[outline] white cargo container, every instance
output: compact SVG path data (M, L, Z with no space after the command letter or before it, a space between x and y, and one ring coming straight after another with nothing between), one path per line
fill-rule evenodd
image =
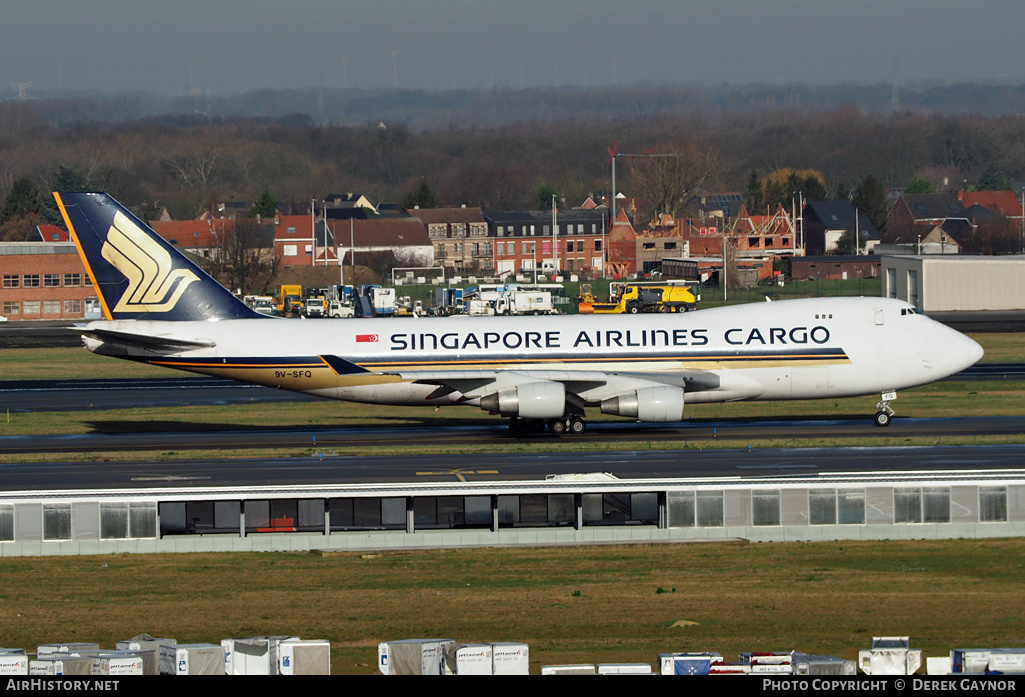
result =
M550 665L541 667L541 675L596 675L595 665L585 664L568 664L566 665Z
M299 638L288 635L279 635L224 639L220 643L224 651L224 672L229 675L276 675L278 658L277 650L280 643L284 641Z
M277 650L277 674L282 675L331 675L330 642L326 640L304 640L295 638L279 642Z
M997 672L1008 674L1020 674L1025 673L1025 649L992 649L990 652L990 657L988 665L988 671L992 673Z
M78 654L58 653L44 657L31 660L29 664L29 674L41 676L84 675L91 675L93 661L91 657Z
M449 645L456 643L451 639L409 639L379 643L379 671L386 675L444 675L446 670L444 657Z
M87 655L92 659L91 675L117 676L136 675L144 675L144 659L140 654L126 650L116 651L109 651L91 652Z
M447 649L445 655L447 670L457 675L493 675L493 650L491 644L451 644Z
M224 649L221 645L199 644L163 645L160 649L160 674L165 675L224 675Z
M872 641L872 649L859 650L859 667L866 675L912 675L921 667L922 659L922 649L910 649L909 637L874 637Z
M855 661L847 660L835 656L825 655L810 655L795 651L792 657L793 675L857 675L857 666Z
M529 675L529 648L527 644L518 642L497 642L492 644L493 670L493 675Z
M955 649L951 651L952 672L959 673L985 673L996 672L1016 674L1025 673L1025 649L1021 648L1003 649Z
M159 675L160 646L165 645L176 645L176 640L172 638L156 638L146 634L140 634L130 639L116 642L115 648L119 650L125 650L137 652L143 659L144 675Z
M29 660L24 649L18 649L0 648L0 675L29 675Z
M793 673L792 654L788 652L746 652L739 654L739 662L750 666L750 673L762 675L787 675Z
M953 668L952 673L985 673L988 668L990 649L954 649L950 651Z
M926 662L926 671L928 675L948 675L953 673L953 665L951 657L927 657Z
M647 675L653 675L650 664L638 663L627 663L623 664L597 664L597 674L602 675L624 674Z
M46 644L37 646L36 658L45 658L58 653L75 654L83 654L86 652L100 650L99 643L83 642L76 643L56 644Z

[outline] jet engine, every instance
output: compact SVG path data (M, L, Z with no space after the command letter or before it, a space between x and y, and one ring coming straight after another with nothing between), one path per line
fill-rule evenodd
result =
M489 394L480 399L480 409L508 416L514 415L527 419L557 419L564 416L566 407L566 398L565 387L562 383L546 381L521 384L513 388Z
M639 421L655 422L674 422L683 420L685 391L678 387L665 385L640 388L630 393L601 401L601 413L638 418Z

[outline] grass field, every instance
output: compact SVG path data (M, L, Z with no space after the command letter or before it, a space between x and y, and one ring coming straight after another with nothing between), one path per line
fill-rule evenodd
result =
M424 551L378 555L251 554L127 555L106 557L18 558L0 560L0 644L30 647L49 641L98 641L103 647L142 632L189 642L255 635L292 634L331 641L335 673L374 674L378 641L422 637L445 637L463 641L523 641L530 645L532 673L552 663L655 662L658 652L716 650L732 661L740 651L800 650L833 654L852 659L878 635L906 635L929 655L946 655L951 648L1020 646L1025 604L1025 539L739 545L709 544Z

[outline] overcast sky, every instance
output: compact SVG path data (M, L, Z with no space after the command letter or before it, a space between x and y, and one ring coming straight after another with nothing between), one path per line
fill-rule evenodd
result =
M15 82L33 83L29 95L54 89L145 90L177 96L192 88L224 95L264 88L315 87L405 88L437 91L466 88L707 83L776 83L899 82L906 86L922 80L1025 82L1025 0L619 0L42 0L6 0L0 13L0 96L12 96Z

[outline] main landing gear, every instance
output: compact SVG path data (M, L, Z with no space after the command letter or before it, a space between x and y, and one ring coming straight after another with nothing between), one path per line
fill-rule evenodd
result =
M516 436L539 434L545 432L546 428L554 435L562 435L566 434L579 435L586 431L586 423L580 416L569 416L559 419L544 420L540 419L523 419L512 415L509 422L509 428L511 433Z
M878 410L874 416L874 424L880 427L885 427L890 425L894 412L889 406L889 402L896 399L896 392L887 392L881 394L881 399L877 406Z

